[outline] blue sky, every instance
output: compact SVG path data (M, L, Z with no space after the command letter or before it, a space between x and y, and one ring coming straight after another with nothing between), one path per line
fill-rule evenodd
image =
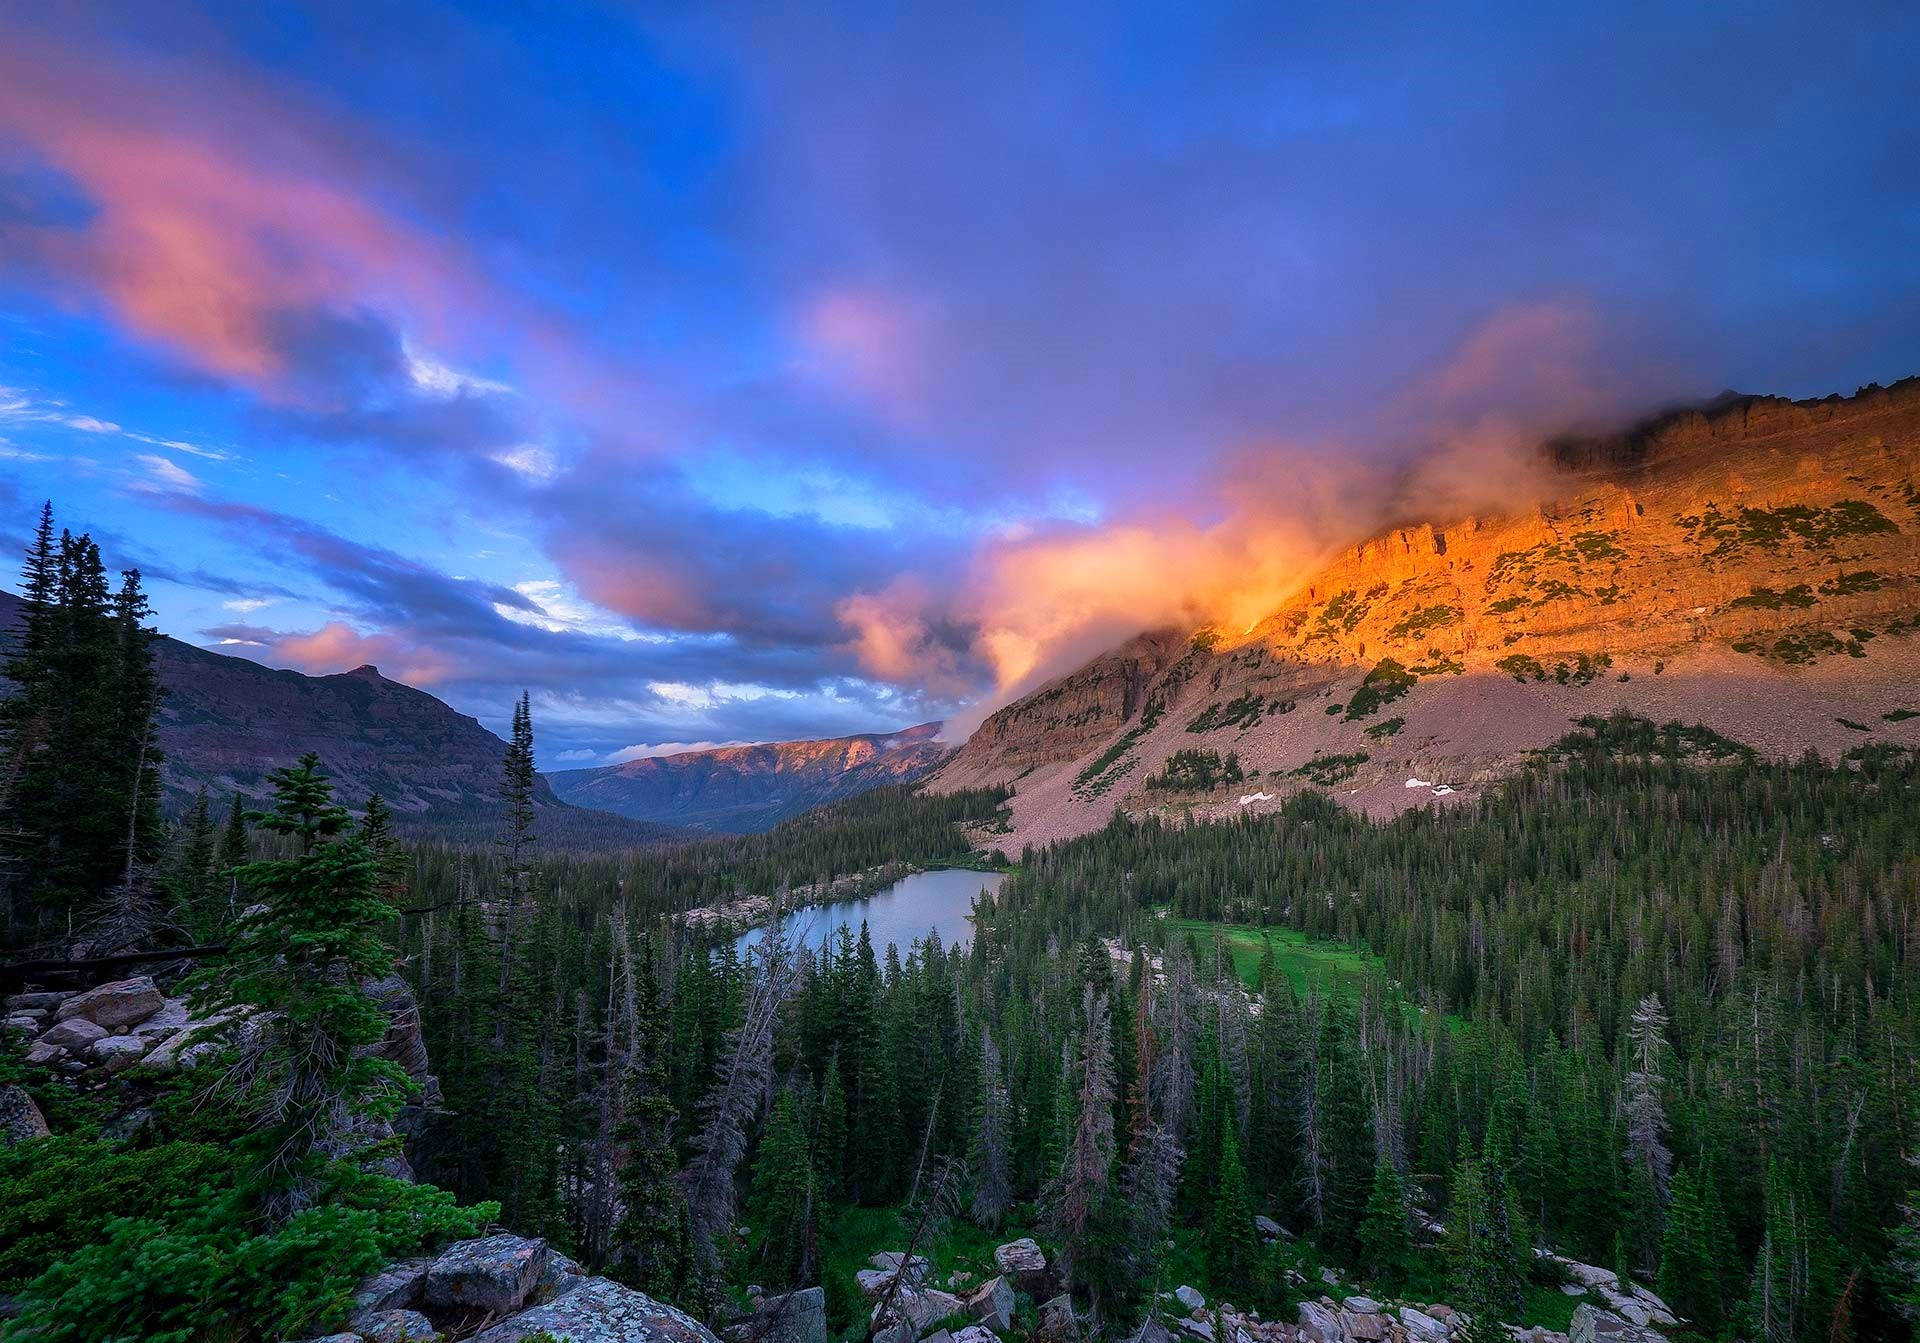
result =
M1727 388L1811 396L1920 372L1920 20L1908 6L1418 6L850 5L0 5L0 534L17 543L40 499L148 575L164 630L265 663L327 673L371 661L499 727L520 687L532 690L545 765L588 764L667 744L831 734L979 713L1115 637L1152 622L1253 619L1322 550L1397 513L1495 506L1533 436Z

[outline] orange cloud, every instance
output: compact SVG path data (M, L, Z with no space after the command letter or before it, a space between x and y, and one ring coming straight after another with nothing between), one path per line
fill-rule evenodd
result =
M283 635L272 644L272 652L295 668L316 675L342 672L367 664L379 665L386 677L420 687L437 684L449 679L455 669L447 659L389 631L365 636L340 621L331 621L311 633Z

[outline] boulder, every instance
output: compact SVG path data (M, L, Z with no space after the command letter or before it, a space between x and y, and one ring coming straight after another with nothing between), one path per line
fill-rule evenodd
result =
M967 1298L967 1309L976 1321L995 1332L1004 1332L1010 1328L1015 1306L1015 1292L1005 1277L995 1277L982 1285Z
M1619 1283L1617 1275L1611 1270L1571 1260L1560 1260L1561 1267L1586 1290L1610 1289L1618 1291Z
M548 1253L545 1239L529 1239L507 1234L498 1234L451 1245L427 1268L423 1297L429 1305L467 1305L502 1315L517 1309L528 1299L543 1270Z
M1371 1298L1363 1295L1353 1295L1345 1298L1343 1304L1347 1310L1358 1313L1371 1314L1382 1314L1383 1308L1378 1302Z
M546 1261L536 1282L533 1295L536 1300L544 1302L580 1284L586 1276L577 1261L550 1249Z
M951 1335L953 1343L1000 1343L997 1335L984 1324L970 1325Z
M6 1017L0 1024L0 1030L4 1030L7 1034L23 1036L37 1036L40 1032L43 1017L35 1014L17 1014Z
M105 1027L84 1018L73 1018L61 1021L40 1037L39 1044L60 1048L79 1054L85 1054L95 1042L108 1037L109 1033Z
M516 1343L542 1332L573 1343L719 1343L714 1334L679 1310L604 1278L589 1278L561 1296L504 1319L474 1336L468 1343Z
M47 1137L49 1129L35 1101L23 1088L15 1084L0 1084L0 1146L11 1146L17 1143Z
M1212 1323L1204 1319L1197 1319L1189 1317L1180 1317L1173 1322L1180 1336L1196 1340L1199 1343L1215 1343L1215 1333Z
M855 1275L857 1288L867 1300L876 1301L885 1294L895 1280L895 1273L873 1268L858 1270Z
M376 1274L362 1281L353 1293L352 1303L356 1312L378 1313L409 1308L417 1304L421 1299L427 1272L433 1261L429 1258L415 1258L392 1263Z
M1633 1324L1617 1315L1599 1309L1589 1304L1584 1304L1575 1309L1568 1335L1570 1343L1660 1343L1662 1336L1655 1331Z
M1038 1299L1044 1296L1051 1280L1045 1255L1032 1238L1023 1238L997 1246L993 1258L999 1273L1009 1279L1018 1290L1024 1291Z
M152 1043L165 1038L188 1026L193 1020L185 999L167 998L157 1012L133 1026L126 1032Z
M756 1303L754 1312L748 1319L727 1332L730 1339L736 1335L753 1343L826 1343L827 1333L824 1288L816 1286L791 1292L763 1297Z
M1345 1335L1339 1319L1332 1310L1314 1301L1303 1301L1298 1308L1298 1328L1302 1337L1314 1343L1345 1343Z
M43 1042L37 1042L26 1051L25 1061L38 1066L51 1065L66 1053L61 1047Z
M1271 1218L1262 1214L1255 1216L1253 1220L1256 1231L1264 1241L1276 1240L1289 1234L1283 1227Z
M399 1309L356 1314L350 1321L351 1330L369 1343L441 1343L443 1336L426 1316L414 1310Z
M219 1028L233 1020L237 1013L217 1013L202 1020L190 1021L151 1049L143 1061L144 1067L164 1073L195 1066L220 1052L226 1045Z
M917 1286L925 1282L931 1271L931 1263L923 1257L915 1255L910 1258L902 1252L887 1251L874 1254L869 1261L873 1268L889 1273L898 1272L905 1265L904 1277L908 1285Z
M1034 1337L1047 1343L1070 1343L1081 1336L1081 1321L1075 1309L1070 1295L1063 1293L1050 1299L1039 1307L1038 1322Z
M1151 1318L1142 1321L1134 1332L1126 1337L1125 1343L1175 1343L1175 1336L1161 1321Z
M81 1018L102 1027L115 1028L132 1025L154 1015L166 1001L150 977L143 976L104 984L67 999L56 1009L56 1019L59 1023Z
M890 1300L876 1305L871 1317L877 1332L883 1327L895 1326L903 1322L912 1324L917 1338L948 1317L966 1314L966 1303L956 1296L933 1288L912 1288L903 1284Z
M1385 1343L1387 1322L1384 1316L1373 1313L1344 1310L1339 1312L1340 1326L1346 1338L1354 1343Z
M1398 1312L1399 1320L1413 1343L1443 1343L1447 1336L1447 1327L1443 1322L1428 1314L1413 1307L1403 1305Z
M1204 1296L1196 1289L1188 1285L1182 1285L1173 1292L1174 1297L1185 1310L1189 1311L1204 1310L1206 1303Z
M118 1073L138 1062L147 1050L146 1042L132 1035L113 1035L94 1042L90 1049L90 1054L95 1061L104 1065L109 1073Z
M47 991L43 992L28 992L11 995L4 1000L4 1007L10 1013L18 1011L52 1012L73 995L66 992Z

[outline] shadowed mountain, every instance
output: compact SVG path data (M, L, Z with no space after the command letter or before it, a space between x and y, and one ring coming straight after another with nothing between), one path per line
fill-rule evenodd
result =
M548 777L559 796L566 801L632 817L731 833L755 833L818 805L885 785L913 782L944 761L950 749L936 740L941 723L926 723L891 733L728 747L637 759L611 766L551 773Z
M159 734L168 807L176 808L204 786L219 805L233 791L257 799L267 792L266 775L310 750L318 753L342 803L357 811L375 790L389 802L403 831L460 842L487 843L498 832L501 807L496 795L506 744L483 726L424 691L384 678L372 665L335 675L310 676L216 653L162 635L155 644L157 670L167 693L161 705ZM683 832L561 802L543 777L536 781L537 837L545 845L564 848L623 847L685 837ZM0 629L10 637L24 605L18 595L0 590Z
M1771 757L1920 745L1920 378L1842 398L1722 397L1703 409L1670 411L1616 435L1544 444L1553 479L1537 508L1505 516L1438 517L1391 529L1333 554L1249 630L1148 631L993 714L933 778L933 789L1015 785L1008 850L1097 829L1115 810L1215 819L1270 810L1302 788L1325 788L1342 802L1380 816L1437 798L1457 804L1567 734L1576 719L1622 711L1661 723L1699 724Z

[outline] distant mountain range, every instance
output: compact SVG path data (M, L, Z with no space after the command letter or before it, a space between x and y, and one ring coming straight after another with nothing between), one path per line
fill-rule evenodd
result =
M728 833L757 832L816 806L884 785L913 782L944 762L950 750L936 739L942 725L935 721L891 733L727 747L642 758L604 767L556 772L548 776L561 800L630 817Z
M397 811L396 821L406 832L465 842L486 842L497 832L501 808L496 794L506 743L482 726L424 691L387 679L371 666L326 676L310 676L216 653L162 635L156 646L156 666L168 692L162 704L159 734L169 806L177 806L205 786L219 806L234 791L255 799L265 795L267 774L310 750L318 753L342 803L357 811L375 790ZM541 777L537 783L537 832L542 842L559 847L605 848L655 843L685 837L687 832L566 804ZM0 635L14 630L24 603L12 593L0 589Z
M1819 400L1726 396L1698 409L1670 411L1618 435L1544 443L1539 464L1550 480L1537 506L1506 515L1423 518L1329 554L1251 628L1148 631L991 715L930 781L933 789L1013 785L1008 851L1097 829L1116 811L1213 820L1271 810L1302 789L1322 787L1343 803L1382 816L1439 798L1445 806L1471 799L1574 729L1576 719L1615 712L1704 726L1772 758L1920 745L1920 378Z

